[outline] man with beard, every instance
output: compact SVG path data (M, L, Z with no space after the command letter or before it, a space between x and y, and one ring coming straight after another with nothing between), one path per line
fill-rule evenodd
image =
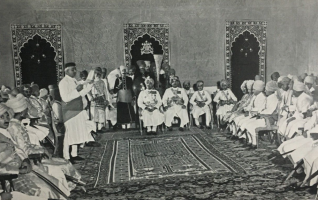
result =
M187 110L188 101L189 101L188 97L183 88L179 88L178 85L179 85L179 81L175 79L172 79L172 87L167 89L165 92L162 100L163 102L165 113L165 125L168 127L169 131L172 131L172 123L174 119L174 117L176 117L180 118L180 126L179 130L182 131L184 130L184 126L188 123L189 123L189 118Z
M164 121L164 116L159 110L159 109L162 104L161 98L159 92L154 89L154 81L152 78L148 77L147 78L145 82L146 86L146 89L142 91L139 95L138 100L138 105L141 110L141 117L143 121L144 125L144 127L147 127L147 132L148 134L157 132L157 126L163 123Z

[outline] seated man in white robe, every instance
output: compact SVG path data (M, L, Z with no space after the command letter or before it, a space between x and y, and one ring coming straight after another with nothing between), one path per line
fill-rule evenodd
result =
M246 112L243 117L240 118L235 120L235 123L237 130L241 129L241 126L245 124L247 122L258 113L262 111L265 107L266 101L266 97L264 93L265 83L263 82L264 81L258 80L254 82L253 87L254 98L251 101L249 112ZM245 137L245 135L241 135L243 136L244 139ZM243 128L242 132L245 128Z
M266 100L266 104L264 109L258 113L255 117L251 119L247 122L246 123L245 127L241 127L241 130L242 129L246 128L248 137L249 138L249 142L252 146L252 148L256 148L257 146L257 140L256 129L268 126L275 124L274 123L277 119L277 110L279 102L277 95L277 94L274 92L278 90L277 84L274 83L276 82L271 81L266 84L265 91L267 97ZM266 124L269 123L271 124Z
M139 109L139 112L141 112L141 118L143 122L144 127L147 127L147 134L157 133L157 126L162 124L164 121L164 115L159 110L162 105L162 103L160 95L158 91L154 89L154 80L148 76L145 81L146 89L140 92L139 96L137 101Z
M189 123L189 119L187 109L188 101L189 101L188 97L183 88L179 88L178 85L179 85L179 81L175 79L172 79L172 87L167 89L166 90L162 99L164 107L165 113L165 125L168 127L169 131L172 131L172 123L174 119L174 117L178 117L180 120L180 126L179 130L182 131L184 130L184 126L188 123Z
M240 101L237 102L231 110L226 113L224 117L224 121L228 122L232 114L237 111L241 108L242 104L244 104L249 97L249 94L247 88L247 82L249 81L245 80L242 84L241 87L240 87L243 93L243 95Z
M205 120L206 122L206 127L209 129L211 129L210 123L211 121L211 114L210 107L209 107L212 101L211 96L207 91L203 90L204 86L204 82L201 80L199 81L197 81L197 85L198 91L195 92L192 96L190 100L190 104L191 103L193 107L191 112L194 118L196 126L201 128L202 129L204 128L203 125L200 125L199 118L200 116L205 114L206 118Z
M285 157L291 154L291 158L292 162L297 159L292 157L299 157L299 153L303 156L304 156L302 152L306 151L306 147L314 145L313 144L315 139L313 138L311 134L313 134L318 133L318 110L314 110L314 111L310 112L312 111L307 112L308 118L309 118L306 122L303 127L303 131L298 131L298 134L293 138L284 142L278 147L278 151ZM314 103L318 103L318 93L317 88L313 91L313 95ZM295 150L295 153L291 153L294 152Z
M313 103L313 98L309 95L304 92L306 88L304 83L297 81L296 80L293 86L293 95L298 98L297 99L296 105L296 109L292 117L288 118L279 125L278 133L282 135L286 139L290 139L294 137L296 132L298 131L298 128L302 127L307 120L305 115L310 107Z
M280 98L279 113L279 117L277 123L278 127L280 125L282 121L286 120L287 118L291 116L295 109L295 107L293 97L293 89L292 91L293 85L293 81L287 77L283 77L281 81L279 83L280 89L278 93L278 97L282 97Z
M222 124L223 122L223 118L226 114L226 113L232 109L237 100L236 96L233 93L229 87L228 89L228 84L226 80L221 80L220 85L220 90L215 96L213 100L215 102L218 104L218 108L216 112L216 114L218 117L219 122Z

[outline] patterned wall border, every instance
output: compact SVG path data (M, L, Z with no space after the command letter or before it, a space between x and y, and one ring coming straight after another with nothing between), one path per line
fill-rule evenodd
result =
M139 23L127 23L129 24L124 24L124 45L125 55L124 53L125 66L129 67L130 65L131 59L131 55L130 53L131 47L138 38L141 37L146 34L150 35L152 37L162 45L163 51L164 52L163 59L163 63L169 63L170 58L169 53L170 55L169 48L169 24Z
M22 78L23 76L21 70L21 59L19 55L22 47L26 43L31 39L37 34L42 38L47 40L51 45L56 53L55 59L56 65L57 74L56 72L58 83L62 79L64 74L63 71L63 67L62 44L62 30L61 25L54 24L39 24L25 25L16 24L12 25L11 24L12 41L13 55L15 79L15 83L17 87L22 85Z
M260 45L260 49L258 53L259 55L259 76L260 74L262 80L265 81L266 77L266 36L267 22L265 21L251 21L247 20L249 21L226 21L226 41L225 46L226 44L225 53L225 61L226 65L225 70L225 77L230 85L231 86L232 85L231 70L231 54L232 56L231 48L233 43L237 37L245 31L248 31L256 37Z

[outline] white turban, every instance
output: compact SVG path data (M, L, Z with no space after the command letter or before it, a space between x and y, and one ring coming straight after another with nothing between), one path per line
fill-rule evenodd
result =
M107 77L109 85L109 89L111 90L114 89L115 82L118 76L120 76L120 70L117 68L115 69L109 73L109 75Z
M253 86L254 82L254 80L248 80L246 84L247 88L247 89L251 90Z
M260 80L256 80L253 85L253 89L259 91L263 91L265 87L265 83L264 82Z
M119 68L121 73L123 73L123 72L125 69L127 73L127 69L128 70L126 66L121 65Z
M277 83L274 81L269 81L266 85L265 90L271 92L275 92L278 88Z
M245 80L242 84L240 88L241 88L242 92L247 86L247 80Z
M299 81L295 81L293 85L293 90L298 91L298 92L305 91L306 88L304 83L303 83Z
M44 88L43 88L38 92L40 93L39 97L43 97L47 95L48 95L48 90Z
M304 83L309 83L313 85L315 81L313 76L306 76L305 80L304 78Z
M2 115L6 112L10 110L11 109L4 104L5 103L0 103L0 117Z
M17 113L24 111L24 110L28 108L26 99L22 94L18 94L15 98L9 99L6 103L7 106L13 109L14 112Z

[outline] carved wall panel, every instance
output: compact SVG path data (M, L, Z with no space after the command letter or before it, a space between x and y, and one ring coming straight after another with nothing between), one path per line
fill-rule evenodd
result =
M162 46L163 54L163 63L168 63L170 62L169 37L169 24L158 24L150 23L152 24L144 23L127 23L129 24L124 24L124 54L125 66L129 67L131 63L131 47L138 38L143 36L143 35L147 34L155 39Z
M11 26L12 42L13 56L14 68L15 86L21 86L23 77L23 75L21 72L21 64L20 51L24 44L28 42L28 40L33 38L37 34L42 38L47 40L51 45L54 49L56 53L55 59L54 59L57 65L56 70L57 81L63 78L64 73L63 72L63 64L62 41L62 32L61 25L53 24L39 24L25 25L15 24Z
M259 76L260 74L262 80L265 81L266 79L266 36L267 22L265 21L226 21L226 31L225 54L225 77L230 85L230 87L232 83L231 76L231 57L232 55L231 48L237 37L244 32L247 31L254 35L259 43L260 47L260 49L258 53L259 55Z

